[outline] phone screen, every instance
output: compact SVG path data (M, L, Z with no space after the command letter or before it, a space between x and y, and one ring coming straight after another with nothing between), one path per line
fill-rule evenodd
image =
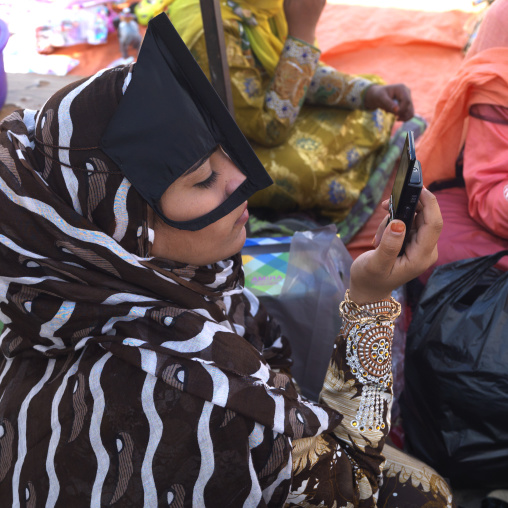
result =
M422 187L421 170L420 165L415 156L413 131L408 131L402 152L399 165L390 197L389 209L390 215L387 224L392 220L396 219L404 222L406 226L406 235L399 256L404 253L406 243L409 237L415 213L418 200Z
M392 205L394 214L398 207L400 198L408 170L409 166L409 148L408 139L406 139L402 153L400 162L395 181L393 186L392 193Z

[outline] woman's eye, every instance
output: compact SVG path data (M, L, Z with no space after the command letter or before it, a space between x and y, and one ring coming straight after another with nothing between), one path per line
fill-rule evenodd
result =
M202 188L206 189L211 187L216 181L218 176L218 172L212 171L209 177L205 180L194 185L195 187Z

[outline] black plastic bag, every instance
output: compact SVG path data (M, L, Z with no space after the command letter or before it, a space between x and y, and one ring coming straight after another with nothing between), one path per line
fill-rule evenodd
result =
M508 273L492 268L508 251L503 251L494 255L451 263L436 269L426 285L416 309L407 336L405 367L405 387L401 402L402 417L409 451L433 467L451 482L454 487L469 488L508 488Z

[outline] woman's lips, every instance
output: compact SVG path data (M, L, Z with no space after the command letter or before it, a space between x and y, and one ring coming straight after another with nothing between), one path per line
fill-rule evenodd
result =
M240 217L237 219L236 224L244 224L248 221L249 217L249 213L247 207L247 203L245 203L244 209Z

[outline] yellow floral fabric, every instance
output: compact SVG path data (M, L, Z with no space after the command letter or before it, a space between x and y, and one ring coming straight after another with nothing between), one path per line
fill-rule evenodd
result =
M363 77L347 75L319 62L320 51L315 47L292 37L286 37L274 75L270 74L261 64L251 45L244 28L249 23L225 18L224 23L226 45L236 120L274 181L274 185L254 195L248 203L254 207L266 207L282 212L315 209L337 222L343 220L357 200L389 140L394 116L381 110L362 111L364 91L373 83L383 83L377 76ZM203 70L209 75L205 40L202 32L190 49ZM172 19L178 31L180 26Z
M241 23L243 32L263 68L272 76L278 63L283 44L287 36L288 30L283 8L283 0L222 0L220 4L222 20L228 24L229 20ZM203 34L203 26L199 0L169 0L169 6L167 12L172 22L179 32L186 45L191 48Z

